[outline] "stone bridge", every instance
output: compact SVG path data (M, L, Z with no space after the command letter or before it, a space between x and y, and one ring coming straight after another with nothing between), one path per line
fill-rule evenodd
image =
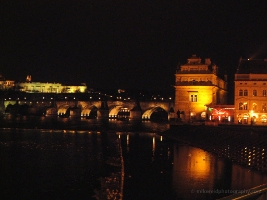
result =
M155 112L165 112L169 119L175 117L173 109L173 102L161 102L149 101L141 102L143 101L138 102L134 101L57 101L55 106L51 108L48 108L46 114L49 115L65 115L69 112L69 116L93 117L102 118L119 118L119 116L126 117L132 119L150 119L152 114Z
M25 105L29 106L28 110L30 114L38 113L38 110L42 110L42 113L47 116L75 117L82 117L102 119L114 118L116 119L120 118L135 119L151 119L152 114L158 112L165 113L168 119L175 118L175 114L173 108L174 103L171 101L141 101L139 102L131 100L127 101L78 101L73 100L65 101L67 100L55 101L35 101L37 102L29 101L8 101L7 99L4 103L5 110L9 105L16 107L15 105L20 106Z

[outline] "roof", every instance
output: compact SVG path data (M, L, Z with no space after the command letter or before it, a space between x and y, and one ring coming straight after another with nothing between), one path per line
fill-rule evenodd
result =
M267 59L252 59L254 60L246 59L241 59L239 63L238 69L237 70L237 74L267 74Z

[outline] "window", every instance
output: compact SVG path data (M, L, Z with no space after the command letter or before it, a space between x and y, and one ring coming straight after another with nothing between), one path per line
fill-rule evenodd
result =
M241 101L239 104L239 110L243 110L243 103Z
M248 90L244 90L244 96L248 96Z
M244 102L240 102L239 105L239 110L247 110L248 109L247 104L247 102L243 103Z
M246 110L248 109L248 106L246 101L243 105L243 109Z
M239 96L243 96L243 90L239 90Z
M263 103L262 106L262 111L266 111L266 103Z
M190 101L193 102L197 102L197 95L190 95Z
M257 90L253 90L253 96L257 96Z
M266 94L266 90L263 90L263 96L266 96L267 92Z

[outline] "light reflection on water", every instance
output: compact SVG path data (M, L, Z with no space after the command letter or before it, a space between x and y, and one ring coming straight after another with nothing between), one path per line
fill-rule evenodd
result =
M57 129L51 128L46 129L44 125L54 125L52 120L47 122L48 119L42 117L37 119L20 118L16 117L15 122L34 122L37 127L18 129L9 128L1 129L0 141L1 175L2 179L6 184L1 190L5 189L4 194L19 197L16 195L32 196L38 198L42 195L48 197L66 198L71 197L89 197L93 195L93 190L99 186L98 177L103 176L108 176L109 171L104 162L109 153L109 148L106 148L108 140L114 136L121 141L125 165L125 178L124 195L125 199L213 199L229 195L226 190L244 190L267 182L267 175L260 173L219 158L201 149L169 140L157 133L168 129L169 125L165 123L143 122L139 123L123 121L110 121L106 125L102 121L59 118L60 125ZM202 193L209 190L216 193ZM14 119L9 117L12 124ZM25 195L26 190L31 192ZM103 137L106 133L107 137Z
M80 130L106 130L129 131L150 131L161 132L169 129L169 124L165 122L138 121L134 121L130 120L131 121L109 120L103 120L80 118L73 118L49 117L39 116L41 117L33 116L21 116L5 115L0 117L0 127L20 128L51 129L64 129L65 126L69 129Z
M267 175L247 168L242 167L239 165L215 156L201 149L169 140L154 133L137 133L119 132L118 134L124 148L125 170L125 188L124 196L128 199L214 199L219 198L233 194L236 190L241 191L263 184L267 183Z

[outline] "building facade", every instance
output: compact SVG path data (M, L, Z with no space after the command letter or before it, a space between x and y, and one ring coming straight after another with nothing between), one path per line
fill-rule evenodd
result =
M19 82L15 84L15 87L17 91L25 92L30 93L83 93L87 91L87 87L85 83L84 83L80 85L69 85L67 86L60 83L52 83L46 82L48 83L40 82L32 82L31 79L32 78L29 74L26 78L26 82Z
M267 59L252 59L254 60L246 59L240 59L238 68L236 73L234 82L235 86L235 123L240 124L265 124L267 121L267 63Z
M188 121L194 120L207 119L207 109L212 106L219 104L226 104L227 98L227 76L223 79L219 78L218 73L218 67L214 64L212 64L210 59L205 59L205 62L203 63L201 58L197 57L197 56L193 54L191 58L187 59L187 63L179 66L175 74L175 112L179 113L182 120Z
M0 90L7 90L14 89L15 83L15 81L13 80L6 80L0 73Z
M79 92L83 93L86 92L87 88L87 86L85 85L73 85L67 86L63 85L60 83L52 83L34 82L18 82L20 83L16 83L16 86L17 90L24 92L33 93L74 93Z

